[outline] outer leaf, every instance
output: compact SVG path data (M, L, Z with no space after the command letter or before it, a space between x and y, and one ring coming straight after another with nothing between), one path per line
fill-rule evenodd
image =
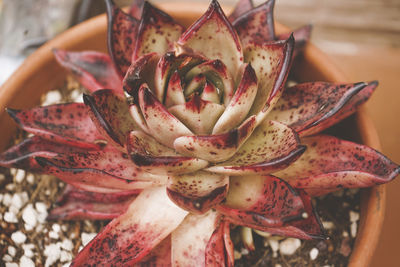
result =
M222 162L232 157L252 133L256 127L257 121L256 116L252 116L245 121L237 128L223 134L215 135L193 136L184 136L177 138L174 142L174 149L183 155L197 157L212 162Z
M301 27L294 30L293 32L294 40L295 38L294 56L298 55L304 48L307 43L310 39L312 30L312 25L306 25ZM277 37L278 40L285 40L289 38L290 37L290 33L285 33L287 34L282 34Z
M154 248L153 248L151 252L140 261L141 262L134 266L137 267L170 267L171 265L171 237L169 236L163 240Z
M300 133L305 130L309 129L330 118L344 106L352 97L369 85L366 83L344 84L332 84L324 82L310 82L308 83L298 84L285 90L282 96L272 110L267 116L267 119L277 120L290 126L296 131Z
M238 0L236 4L233 11L232 12L228 17L228 18L231 23L237 19L238 17L254 8L253 1L251 0Z
M246 47L247 44L251 43L262 44L268 41L271 41L275 39L274 23L273 16L273 12L275 0L269 0L257 7L243 14L235 20L232 24L239 36L243 46Z
M208 162L200 159L180 156L175 153L170 149L160 144L154 139L141 132L135 131L130 134L127 147L131 158L134 163L145 171L156 174L166 174L177 173L175 174L193 172L202 169L208 165Z
M187 212L174 205L168 198L163 187L158 187L143 191L130 206L126 212L108 224L77 256L74 260L71 266L92 265L113 265L130 266L141 261L146 255L164 239L180 224L187 214Z
M230 101L221 117L219 119L215 124L213 131L213 135L214 134L222 133L228 131L237 126L244 120L250 109L252 105L257 92L257 78L255 73L250 64L245 64L243 70L243 74L240 82L238 88L237 88L233 97Z
M172 265L177 266L206 266L205 257L206 247L217 225L219 220L217 212L213 211L209 211L208 213L200 215L191 214L187 216L179 227L171 234L172 246Z
M123 95L122 84L122 78L115 68L109 56L103 53L93 51L77 52L69 52L59 49L54 49L53 51L58 62L75 76L82 85L91 92L106 88L112 89L116 94Z
M223 105L214 103L207 101L202 100L199 95L194 95L191 100L181 105L176 105L169 108L168 111L172 114L190 129L193 133L201 135L202 134L210 134L216 122L223 112L224 112L225 108Z
M243 53L240 41L235 31L230 24L217 1L213 0L205 14L182 34L182 35L178 41L178 52L187 51L193 51L201 54L210 59L219 59L226 65L232 77L236 77L237 72L240 66L243 62ZM203 44L207 41L207 45Z
M314 188L323 192L330 191L334 191L343 187L352 188L357 187L367 187L388 182L396 177L400 172L400 167L372 148L346 141L341 140L334 137L324 135L302 138L302 143L309 147L302 156L288 168L275 174L286 180L293 186L297 188L302 188L315 194Z
M287 41L283 42L280 41L266 44L249 44L246 48L244 54L246 62L250 63L256 73L258 81L258 91L253 105L250 114L256 114L269 106L272 107L280 97L284 88L284 86L292 60L292 55L294 44L294 39L292 35Z
M278 178L273 176L254 176L236 176L230 178L230 188L225 203L217 207L217 210L223 214L236 224L247 226L252 228L257 227L274 227L281 226L286 222L301 218L304 208L301 198L293 188L289 184Z
M114 63L116 68L122 77L123 77L131 64L132 55L134 51L136 40L136 36L138 29L139 25L139 21L133 17L125 13L119 8L114 4L113 0L106 0L107 7L108 29L107 35L108 47L109 53Z
M22 129L28 132L42 137L51 141L86 148L98 148L99 146L95 144L100 142L105 139L98 131L89 116L87 107L82 103L73 103L69 104L60 104L23 110L6 109L9 114L17 123Z
M228 221L220 221L217 227L213 233L206 247L205 256L205 260L206 266L215 267L223 266L227 266L232 267L234 264L234 257L233 244L230 238L230 227Z
M333 125L352 114L356 111L359 106L367 101L370 97L378 85L378 81L373 81L368 83L368 85L355 95L340 109L336 113L329 117L324 120L320 120L319 124L313 124L313 127L308 128L303 130L300 134L300 136L305 136L314 134L322 131L323 130L328 128Z
M133 60L135 60L141 56L151 52L155 52L162 54L172 49L172 44L177 40L184 30L182 26L175 22L172 17L151 5L149 2L145 1L143 8L143 13L138 31L136 45Z
M204 213L221 202L225 198L228 191L229 183L229 177L224 175L214 174L209 172L200 171L193 173L173 176L168 180L167 192L172 201L181 207L193 213Z
M130 131L140 129L140 128L132 118L129 111L129 106L125 98L115 94L113 91L105 89L97 91L90 96L88 95L84 95L84 102L90 109L89 114L99 131L104 133L104 135L109 137L113 141L123 147Z
M221 163L210 167L207 170L214 172L227 174L228 175L263 174L267 174L286 167L288 166L298 159L305 150L305 146L301 146L297 133L282 123L264 120L256 129L246 142L241 147L233 157L227 161Z
M173 147L173 143L178 136L190 135L192 134L190 130L184 125L175 117L170 113L166 109L149 90L146 86L147 85L143 85L139 90L139 100L140 108L145 119L150 132L153 137L159 142L169 147Z

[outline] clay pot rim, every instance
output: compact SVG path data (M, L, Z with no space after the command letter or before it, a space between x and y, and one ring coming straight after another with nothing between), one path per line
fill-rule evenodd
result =
M0 125L5 126L4 120L8 123L6 116L5 108L19 95L23 93L29 82L42 68L51 62L55 62L52 52L53 48L72 50L77 47L84 49L83 42L93 36L105 35L107 25L107 20L105 14L103 14L86 21L68 30L45 44L27 58L24 62L4 84L0 87ZM379 237L384 216L386 189L385 185L381 185L366 189L363 189L360 224L356 240L349 262L349 266L353 267L358 266L368 266L371 260L378 242ZM309 44L304 51L304 57L312 64L318 67L318 70L331 81L342 82L348 81L344 74L334 65L327 55L311 44ZM205 3L190 3L190 5L185 5L180 3L169 2L158 4L162 9L176 18L181 18L186 19L199 17L206 10L207 6ZM372 122L367 115L368 112L364 106L356 113L357 128L360 132L363 143L376 149L380 149L380 145L378 136ZM276 28L277 32L282 32L289 29L277 23ZM0 148L4 148L6 143L2 141ZM48 82L54 85L56 83L52 80ZM11 130L4 134L10 136ZM54 77L55 81L61 77ZM40 98L37 92L36 98Z

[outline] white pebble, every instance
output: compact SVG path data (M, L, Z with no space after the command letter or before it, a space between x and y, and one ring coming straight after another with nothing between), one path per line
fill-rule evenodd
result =
M32 227L31 231L36 225L37 223L37 213L35 209L34 209L32 204L28 204L24 209L22 213L22 218L26 224Z
M68 239L64 239L61 244L61 248L67 251L72 251L73 247L73 245L72 241Z
M343 231L342 236L344 237L348 237L349 235L347 231Z
M26 241L26 237L27 238L25 234L20 231L16 231L18 232L14 232L11 236L11 239L17 244L22 244Z
M19 183L23 182L23 181L25 178L25 174L26 174L24 170L18 169L14 177L16 182Z
M8 254L12 256L13 257L15 257L17 251L15 247L11 246L8 246L7 250Z
M334 227L334 223L329 221L323 221L322 223L324 228L327 229L333 229Z
M5 179L5 175L4 174L0 174L0 182L4 181Z
M36 210L40 213L46 213L47 215L47 207L45 203L41 202L36 202L35 205Z
M20 259L20 267L35 267L35 264L29 257L23 256Z
M71 253L66 251L61 251L60 260L62 262L67 262L72 261L73 258Z
M310 254L310 258L311 260L315 260L317 257L319 253L319 250L316 248L312 248L310 251L309 256Z
M53 239L59 239L59 234L58 233L54 231L50 231L49 233L49 237Z
M81 235L82 243L83 246L85 246L98 234L94 233L87 233L83 232Z
M23 244L22 247L24 251L24 255L27 257L31 258L35 255L34 254L32 250L34 247L34 245L32 244Z
M25 200L23 196L21 196L23 195L18 193L13 195L12 200L11 206L12 206L18 209L18 210L25 204Z
M234 250L234 258L235 260L239 260L242 256L242 254L236 250Z
M51 266L59 259L61 255L61 251L59 246L56 244L51 244L47 246L45 246L44 255L48 257L47 258L45 264L46 267Z
M0 194L0 203L2 203L4 195L2 194Z
M13 176L15 176L16 172L17 174L18 169L14 168L10 168L10 174Z
M242 248L240 252L242 255L248 255L249 254L249 250L245 248Z
M282 267L282 265L280 264L275 264L275 267Z
M301 242L299 239L293 238L287 238L287 239L282 241L279 245L279 249L281 254L287 255L291 255L294 254L297 249L301 246Z
M5 194L4 194L2 202L3 202L3 205L8 207L10 206L12 202L12 198L11 194L7 193Z
M59 91L53 90L54 91L50 91L45 95L45 99L42 104L44 106L48 105L53 104L59 103L61 101L62 97Z
M349 214L350 220L351 222L355 222L359 220L360 216L358 212L350 211Z
M277 255L277 251L279 250L279 244L278 240L274 239L268 239L269 246L270 246L273 252L273 255L272 255L274 258L277 257L278 253Z
M30 225L25 223L24 226L25 230L28 231L32 231L34 228L34 226Z
M34 184L35 181L34 176L33 174L29 173L26 178L28 183L30 184Z
M69 267L71 264L71 262L68 262L64 264L63 263L62 267Z
M357 231L357 224L356 222L352 222L351 226L350 227L351 235L354 239L356 237Z
M2 257L2 260L5 262L11 262L13 259L10 255L6 254Z
M18 223L18 221L15 213L11 212L5 212L4 217L4 221L5 221L9 223Z
M4 265L7 267L18 267L20 266L16 263L12 262L8 262Z
M10 183L5 186L6 190L10 191L14 191L15 189L15 184L11 183Z
M52 227L53 231L58 232L56 233L60 232L61 228L62 227L58 224L56 223L52 225Z

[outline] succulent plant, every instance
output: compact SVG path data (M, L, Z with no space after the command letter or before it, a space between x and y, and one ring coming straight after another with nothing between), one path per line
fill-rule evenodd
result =
M0 155L0 165L55 175L68 184L56 207L51 212L49 219L113 219L75 258L73 266L104 264L111 265L194 266L232 266L234 262L230 230L232 224L275 234L305 239L324 238L323 228L312 206L311 197L328 193L343 188L367 187L388 182L398 175L400 168L379 152L365 146L318 133L353 113L359 105L366 101L377 86L376 81L347 84L333 84L325 82L310 82L288 86L287 78L295 54L300 53L310 34L310 26L298 29L292 34L277 36L274 31L273 12L274 0L253 8L251 0L240 0L230 17L226 17L217 1L213 0L205 14L186 30L171 17L147 2L136 0L127 14L108 0L108 41L109 55L94 51L80 52L54 51L57 61L72 73L89 92L83 96L84 103L59 104L23 110L6 110L20 127L33 135Z

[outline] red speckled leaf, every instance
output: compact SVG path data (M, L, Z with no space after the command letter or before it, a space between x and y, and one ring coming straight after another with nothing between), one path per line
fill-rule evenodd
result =
M209 101L215 103L220 103L220 97L219 99L217 88L211 83L207 81L206 82L204 85L204 87L202 92L200 95L202 100Z
M58 63L71 72L86 89L91 92L106 88L112 89L116 93L123 96L122 83L122 78L115 68L108 54L93 51L77 52L70 52L59 49L54 49L53 51Z
M226 105L230 102L234 93L234 81L229 73L226 65L222 61L218 60L210 60L212 61L207 61L192 68L185 76L185 80L186 84L190 84L191 81L197 77L203 76L210 82L214 85L217 90L219 97L220 101ZM184 91L185 96L188 96L194 92L187 86Z
M168 84L167 88L165 92L165 106L168 108L175 105L185 104L185 99L182 86L182 82L179 74L178 71L175 71L170 78Z
M293 35L295 40L294 55L295 56L299 54L304 48L307 43L310 39L312 30L312 25L305 25L293 31ZM277 37L278 40L285 40L289 38L291 33L285 33L287 34L282 34Z
M275 121L270 121L264 120L256 129L246 142L241 147L233 157L227 161L221 163L210 167L206 170L214 172L230 175L261 174L267 174L284 168L288 166L297 159L305 150L305 146L300 146L300 141L296 132L290 128L283 124Z
M274 227L281 226L286 222L301 218L304 208L301 198L293 188L286 182L274 176L264 176L254 175L252 176L234 176L230 178L230 189L224 203L217 207L217 210L230 219L233 223L253 228L256 227Z
M176 139L174 145L175 150L184 155L201 158L210 162L222 162L232 157L238 150L241 146L253 132L257 124L257 120L256 116L252 116L245 121L238 127L224 134L195 136L183 136Z
M243 62L243 53L240 41L237 34L226 17L217 1L213 0L205 14L184 32L178 41L176 48L180 54L183 51L191 51L199 53L212 60L219 59L226 65L231 76L235 78L240 66ZM206 41L207 45L204 45Z
M199 135L206 134L210 134L216 122L223 112L224 112L225 108L223 105L214 103L207 101L202 100L200 96L196 94L189 101L184 104L172 106L167 110L172 114L179 120L184 124L194 133Z
M169 236L163 240L146 256L137 264L136 263L135 267L170 267L171 265L171 236Z
M174 143L175 139L181 136L188 135L192 135L192 132L166 109L157 99L144 84L139 90L139 102L141 110L148 127L150 134L160 143L172 148Z
M98 148L97 143L105 139L99 132L90 118L88 114L88 108L82 103L72 103L68 104L60 104L23 110L6 109L9 114L17 123L22 129L28 132L42 137L51 141L85 148Z
M139 20L140 20L141 16L142 16L142 12L143 6L145 1L143 0L134 0L131 5L130 7L129 14L133 17Z
M35 157L40 157L51 158L55 156L60 153L69 153L72 151L80 150L78 148L72 147L51 142L38 136L34 136L24 140L20 143L11 147L7 150L0 154L0 166L11 168L17 168L27 170L34 172L41 172L41 167L36 163ZM80 149L82 152L88 149Z
M126 212L109 223L75 258L71 266L96 265L132 266L141 261L154 248L174 230L178 227L188 213L173 204L168 198L165 192L165 186L145 190L133 201Z
M369 82L367 86L365 87L355 95L346 103L336 113L331 116L307 129L303 129L300 133L300 136L306 136L314 134L322 131L326 129L352 114L356 111L359 106L367 101L370 97L378 85L378 81L372 81L374 82Z
M169 15L151 5L149 2L145 1L143 8L143 12L138 31L136 45L133 60L135 60L145 54L152 52L156 52L160 54L163 54L168 51L172 50L172 44L180 37L184 30L184 28L173 20Z
M237 32L244 48L250 43L262 44L266 42L271 41L275 39L274 23L273 16L273 12L275 0L269 0L257 7L243 14L235 20L232 24Z
M306 218L298 220L292 221L288 223L281 227L267 228L258 228L259 230L268 232L272 234L302 239L306 240L317 239L325 239L326 237L324 231L323 226L319 218L317 213L314 208L311 201L311 197L307 195L303 190L297 190L303 202L305 210Z
M112 219L124 213L130 204L141 191L133 191L113 193L108 194L91 192L80 190L69 185L67 187L64 191L62 196L57 202L58 206L52 209L47 219L54 220L68 220L75 219L79 220L86 219L90 219L101 220Z
M254 8L253 1L251 0L238 0L236 4L233 11L232 12L228 17L228 18L231 23L238 18L238 17Z
M256 114L268 106L273 106L282 94L292 60L292 55L294 44L294 39L292 35L287 41L281 42L283 41L272 42L264 44L249 44L246 48L244 54L246 62L250 63L256 73L258 81L258 90L252 107L249 114Z
M131 61L135 46L136 40L136 35L138 31L139 21L133 17L125 13L119 8L116 6L112 0L106 0L107 7L108 29L107 35L108 47L109 53L114 63L116 68L122 77L123 77L131 64Z
M233 267L234 265L234 255L233 244L230 238L230 229L229 222L225 221L219 221L219 223L208 242L205 253L205 260L206 266L213 267L218 267L222 266Z
M111 90L105 89L97 91L91 95L84 95L84 102L89 108L89 114L95 124L100 132L104 133L104 136L108 136L113 141L120 146L124 146L130 131L140 129L130 114L128 104L126 98L117 95Z
M399 166L377 151L369 147L338 139L334 137L324 135L302 138L302 143L307 146L306 152L295 162L287 168L275 174L287 181L294 187L307 190L312 190L313 194L318 193L313 189L318 189L323 192L330 191L334 191L343 187L350 188L368 187L373 185L387 183L396 177L400 172Z
M171 235L171 245L172 266L207 266L205 260L206 246L218 224L219 217L216 211L209 211L208 213L200 215L191 214L186 217L178 228Z
M208 162L200 159L187 157L183 157L174 153L174 151L158 143L156 140L140 131L133 131L129 136L127 147L128 151L133 162L142 169L147 172L157 174L165 175L173 173L179 174L193 172L202 169L208 165Z
M221 202L225 198L228 191L229 183L229 178L228 176L201 171L193 173L173 176L168 180L167 192L171 200L184 209L194 213L203 213Z
M224 112L215 124L213 130L213 134L217 134L226 132L234 128L240 124L244 120L250 109L252 105L257 92L257 78L255 73L253 69L250 64L245 64L243 68L243 74L239 84L232 99L231 99Z
M298 133L316 126L323 121L327 120L342 108L352 97L369 85L366 83L342 84L334 84L323 82L310 82L308 83L299 84L285 89L282 95L275 106L267 116L267 119L275 120L284 123L292 128Z

